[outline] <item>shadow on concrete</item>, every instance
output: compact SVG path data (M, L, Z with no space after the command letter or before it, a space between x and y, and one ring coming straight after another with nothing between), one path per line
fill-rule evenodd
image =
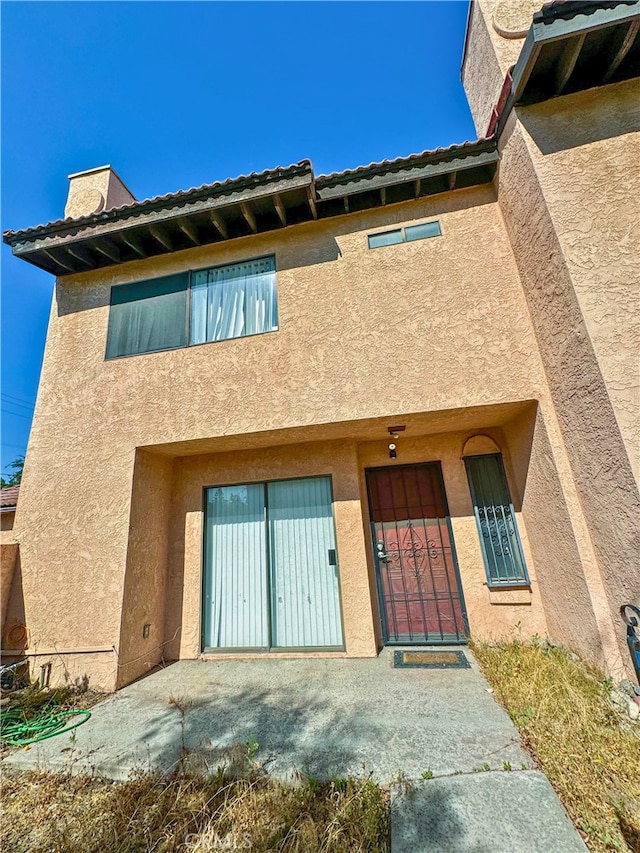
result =
M160 715L146 729L145 738L152 740L166 736L167 716L172 718L170 743L157 756L157 763L163 766L178 753L188 769L201 772L214 772L221 767L232 774L245 772L253 762L270 775L280 778L290 778L301 775L324 781L345 774L345 770L367 772L362 763L357 745L364 739L377 739L383 732L364 725L357 710L346 714L329 703L312 699L301 701L298 692L281 689L277 694L267 689L247 688L210 699L188 699L177 695L169 700L166 712Z

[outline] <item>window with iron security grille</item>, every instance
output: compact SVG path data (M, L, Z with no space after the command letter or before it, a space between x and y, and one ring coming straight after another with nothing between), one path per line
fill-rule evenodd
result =
M465 457L465 463L489 586L529 585L529 581L525 560L501 453Z

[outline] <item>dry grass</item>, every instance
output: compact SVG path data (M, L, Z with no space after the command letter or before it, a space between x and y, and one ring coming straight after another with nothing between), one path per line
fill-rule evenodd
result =
M307 779L298 787L258 778L228 780L221 774L209 778L181 775L165 778L146 774L121 784L100 779L65 776L41 772L22 773L4 773L0 787L2 807L1 849L21 853L138 853L142 851L196 853L226 849L296 853L365 853L382 853L388 850L389 812L386 793L369 780L337 780L324 786Z
M499 644L474 644L473 650L498 699L504 706L519 729L525 745L549 778L574 822L593 852L618 851L640 853L640 725L632 723L613 708L609 698L611 683L597 670L561 648L546 648L541 644L513 641Z

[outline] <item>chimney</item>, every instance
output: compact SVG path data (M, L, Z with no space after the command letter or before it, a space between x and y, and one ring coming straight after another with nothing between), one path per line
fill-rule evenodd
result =
M108 165L69 175L70 186L65 209L65 218L77 218L90 214L107 210L134 202L135 198L113 169Z

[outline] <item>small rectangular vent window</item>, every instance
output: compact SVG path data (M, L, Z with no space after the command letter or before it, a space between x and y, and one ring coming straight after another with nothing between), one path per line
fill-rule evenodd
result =
M385 232L368 235L368 244L370 249L407 242L425 239L442 235L440 224L438 220Z
M397 230L370 235L368 237L369 249L402 243L403 239L402 229L397 229Z
M441 230L439 221L434 221L404 228L406 241L412 241L430 238L432 237L441 236Z

